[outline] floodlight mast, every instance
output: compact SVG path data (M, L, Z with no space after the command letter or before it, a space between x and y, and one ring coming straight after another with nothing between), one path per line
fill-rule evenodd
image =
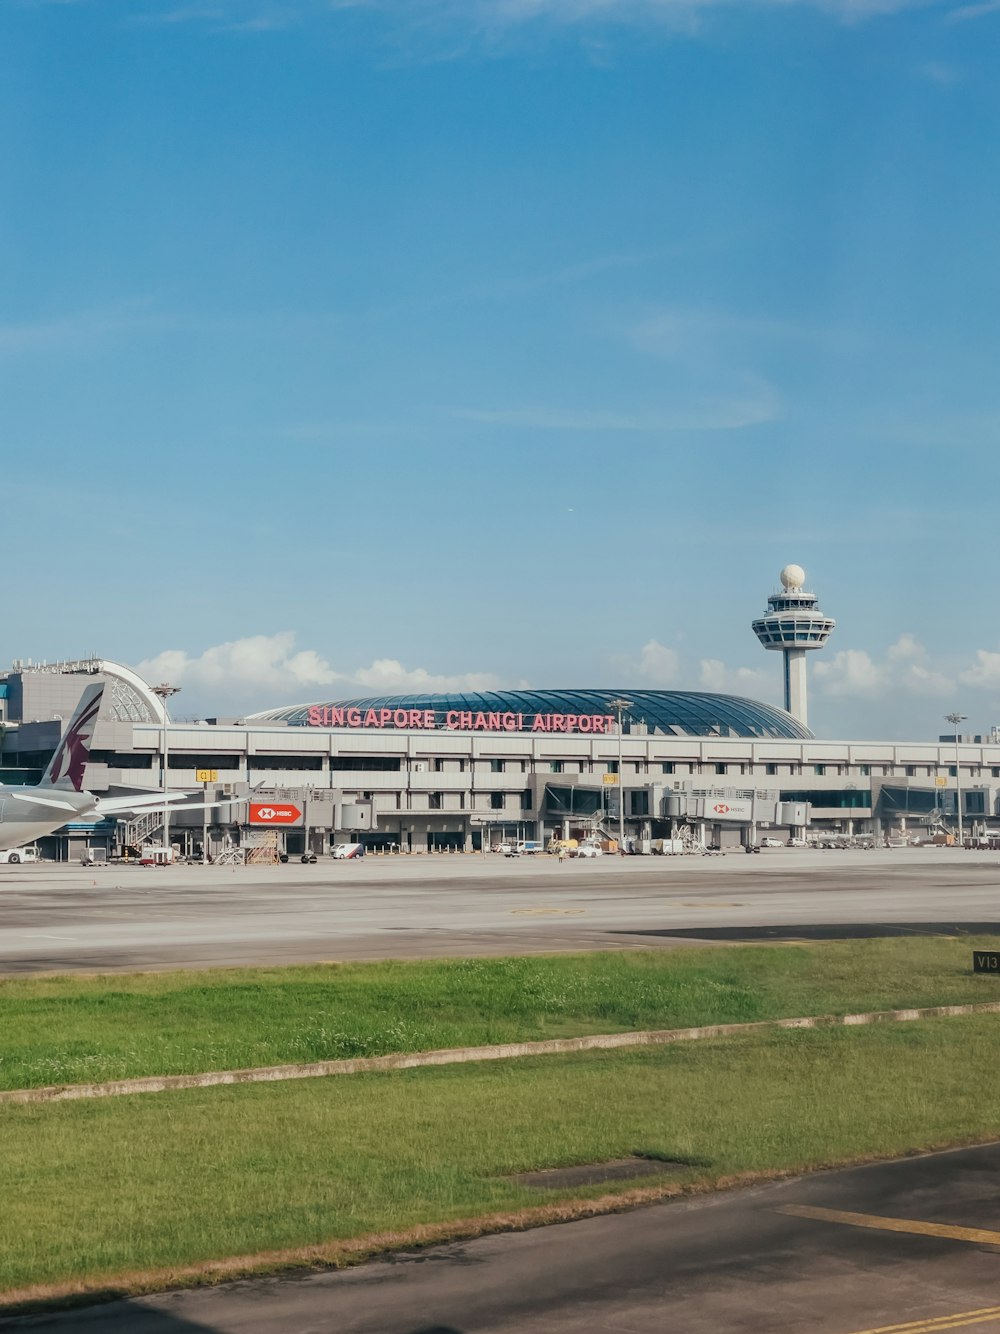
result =
M166 701L180 691L181 687L174 686L165 682L151 687L152 693L159 698L163 707L163 779L164 799L162 844L164 851L164 859L169 860L171 847L169 829L170 804L169 797L168 742L168 732L169 720Z
M633 702L627 698L617 697L608 701L608 707L616 711L617 717L618 747L618 782L619 834L618 843L620 854L624 849L624 802L623 777L623 745L622 741L623 725L623 711L632 707Z
M960 739L959 732L960 723L967 720L967 716L956 712L945 715L945 719L953 725L955 732L955 752L957 835L957 846L964 847L964 840L959 743Z

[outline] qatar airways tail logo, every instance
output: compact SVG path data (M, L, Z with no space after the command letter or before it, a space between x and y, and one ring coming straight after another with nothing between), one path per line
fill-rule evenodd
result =
M77 791L82 791L84 772L101 702L100 692L72 719L68 729L50 763L46 781L51 785L70 786Z

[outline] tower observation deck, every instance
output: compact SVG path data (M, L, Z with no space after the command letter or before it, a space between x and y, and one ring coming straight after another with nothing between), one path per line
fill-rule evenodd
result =
M803 726L808 726L807 687L805 652L824 647L837 622L819 612L817 595L804 591L805 572L799 565L790 564L779 574L783 590L768 597L768 612L752 623L752 628L765 649L782 651L784 658L784 706Z

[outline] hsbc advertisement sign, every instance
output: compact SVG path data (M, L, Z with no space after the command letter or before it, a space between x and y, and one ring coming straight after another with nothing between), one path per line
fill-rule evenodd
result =
M704 802L704 819L723 822L727 821L746 822L753 818L753 800L742 798L706 798Z
M294 803L274 801L276 802L250 802L249 807L248 823L252 826L261 827L294 827L301 826L303 822L303 811Z

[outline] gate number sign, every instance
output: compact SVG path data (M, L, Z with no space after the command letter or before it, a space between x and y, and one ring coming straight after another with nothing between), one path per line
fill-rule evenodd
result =
M973 973L1000 973L1000 951L977 951L973 951Z

